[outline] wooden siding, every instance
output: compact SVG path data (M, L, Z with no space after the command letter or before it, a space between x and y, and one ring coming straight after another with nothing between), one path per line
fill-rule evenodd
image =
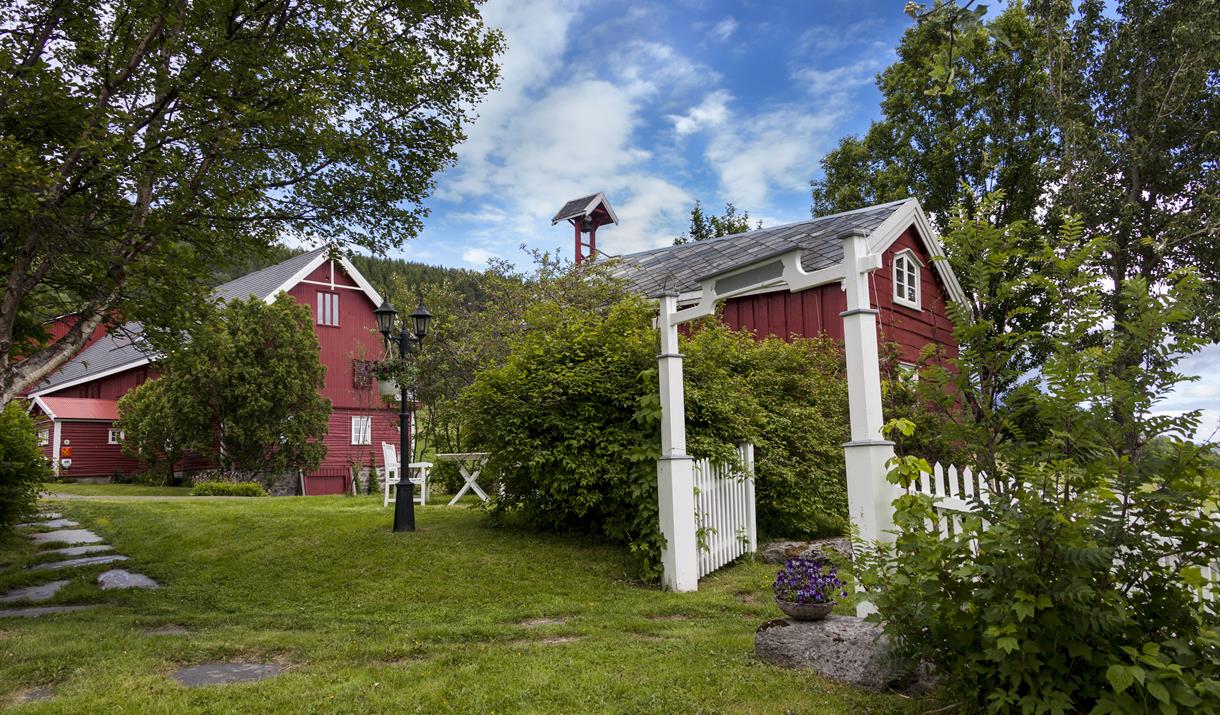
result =
M110 476L116 472L123 474L132 474L142 471L141 464L136 460L124 455L120 446L108 444L108 436L111 423L99 421L61 421L61 453L64 448L70 448L72 463L70 468L60 468L60 478L72 478Z
M383 353L383 338L377 330L373 311L376 307L363 291L352 287L356 284L343 270L340 264L334 263L334 289L331 288L329 261L314 271L309 280L317 279L326 282L326 286L302 282L288 291L297 302L309 306L320 345L320 358L326 369L325 387L320 393L331 401L336 411L348 409L377 410L382 405L375 382L363 388L355 387L353 360L379 360ZM318 291L339 293L339 326L317 325L317 295Z
M349 466L353 464L368 465L370 461L379 467L383 466L381 443L386 442L393 444L397 448L399 441L398 416L397 411L383 410L335 409L330 416L327 433L323 440L327 448L327 454L318 471L323 472L336 468ZM351 445L351 420L353 416L372 416L372 438L370 445Z
M882 344L898 343L900 361L915 363L925 346L931 343L945 346L946 357L957 357L957 347L946 309L946 291L920 239L912 226L883 254L883 267L873 273L873 307L879 310L878 321L879 339ZM789 340L794 336L813 337L824 335L840 341L844 338L840 313L846 309L845 296L839 284L835 283L795 293L782 290L730 299L724 303L723 318L732 329L753 331L758 340L773 335ZM912 250L922 264L920 275L922 311L895 304L893 299L892 266L894 255L908 249Z

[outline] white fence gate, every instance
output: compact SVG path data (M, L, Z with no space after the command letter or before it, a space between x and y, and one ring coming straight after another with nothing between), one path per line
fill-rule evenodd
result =
M694 465L694 476L698 558L698 577L702 578L743 555L757 550L757 536L753 474L754 470L754 448L752 444L741 443L737 447L738 457L743 469L739 472L731 465L712 464L709 460L695 460Z
M945 467L936 462L931 473L922 472L918 481L913 484L911 491L936 497L935 509L939 517L939 531L945 535L954 534L960 529L963 517L975 511L973 501L989 501L991 491L984 472L976 474L968 467L960 469L952 465ZM1202 575L1207 584L1200 595L1210 599L1220 587L1220 562L1202 568ZM1168 567L1174 563L1176 557L1169 555L1159 561ZM1213 514L1213 519L1220 522L1220 514ZM937 528L930 521L929 528Z

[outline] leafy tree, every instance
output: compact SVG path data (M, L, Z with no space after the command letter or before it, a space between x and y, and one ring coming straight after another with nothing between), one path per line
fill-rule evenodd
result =
M1182 379L1174 365L1200 347L1191 322L1201 284L1195 269L1175 270L1158 290L1131 287L1132 323L1119 330L1109 322L1107 289L1099 259L1111 246L1105 237L1091 238L1077 217L1064 218L1055 237L1012 242L1027 229L992 225L984 198L978 217L958 211L945 243L950 246L976 245L975 263L993 265L976 272L975 292L980 303L994 303L1022 293L1053 308L1041 330L1009 331L987 321L976 325L968 305L951 312L963 353L950 367L925 369L919 384L923 398L954 418L936 426L969 450L970 463L984 468L990 493L955 530L943 530L931 496L910 493L895 500L896 541L858 550L859 576L889 633L913 659L934 664L965 710L999 712L1216 712L1220 707L1220 639L1216 619L1216 596L1205 593L1200 569L1220 559L1220 544L1215 525L1220 476L1207 449L1189 442L1199 423L1198 411L1175 417L1152 414L1157 401ZM897 461L889 479L905 488L927 465L912 455ZM1140 355L1141 370L1135 375L1114 369L1128 350ZM1008 274L999 267L1030 260L1042 266L1036 275ZM1037 382L1028 375L1029 355L1041 352ZM997 399L997 385L1015 386Z
M119 425L123 432L122 449L124 453L142 462L151 474L161 473L161 484L172 481L174 466L185 454L185 439L180 417L184 405L190 401L172 393L177 383L171 379L155 379L146 382L124 395L117 403L121 417Z
M943 229L954 206L962 204L971 212L975 196L1002 189L1005 198L996 205L1002 224L1035 215L1053 178L1048 166L1055 149L1049 111L1049 79L1036 65L1044 53L1044 41L1024 5L1014 4L990 23L962 28L961 16L978 23L978 8L967 14L948 12L956 6L938 4L939 9L906 31L897 50L899 59L880 74L876 83L882 94L882 119L872 123L863 137L847 137L821 161L825 177L813 182L813 214L817 217L916 195Z
M750 219L748 211L738 214L735 206L731 203L725 203L725 213L721 216L704 214L701 202L697 201L691 211L690 227L688 232L674 239L674 245L678 245L693 241L700 241L718 237L743 233L751 230ZM759 220L754 228L761 228L763 223Z
M165 391L174 414L175 444L206 456L230 472L248 474L316 468L325 456L325 437L331 404L319 395L325 376L309 308L281 293L271 305L255 298L231 301L192 333L190 343L169 355L162 364Z
M19 401L13 401L0 410L0 532L19 522L34 511L41 482L52 477L50 466L38 445L34 425L25 408Z
M166 3L125 0L84 3L33 0L0 7L0 194L6 197L0 216L0 405L49 374L74 354L98 324L137 320L160 347L172 346L191 306L204 303L212 268L241 258L287 231L380 251L418 233L435 172L452 163L476 102L496 84L502 36L484 27L474 1L362 3L338 0ZM63 338L48 343L30 329L48 317L72 313L81 318Z
M862 138L848 137L823 160L825 177L813 183L813 213L820 215L911 195L918 196L944 230L959 203L972 215L978 196L1002 188L1005 199L992 207L1001 226L1017 221L1057 223L1063 215L1081 214L1086 239L1109 234L1113 241L1097 259L1113 287L1107 305L1121 331L1126 324L1128 281L1160 288L1167 277L1183 266L1197 266L1207 287L1195 312L1199 334L1220 340L1220 317L1206 307L1220 300L1217 206L1220 194L1220 103L1214 68L1220 65L1220 6L1213 0L1123 0L1111 11L1100 1L1040 0L1013 4L992 22L980 22L982 7L939 2L930 10L913 9L920 21L905 34L895 63L879 76L884 116ZM1113 367L1123 373L1137 369L1138 357L1129 355Z

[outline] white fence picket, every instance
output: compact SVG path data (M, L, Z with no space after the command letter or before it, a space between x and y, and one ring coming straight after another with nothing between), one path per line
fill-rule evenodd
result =
M933 464L931 473L921 472L908 491L935 497L936 521L929 520L927 527L945 537L961 530L964 518L976 511L975 501L988 503L995 487L984 472L974 472L969 466L959 470L955 465L944 466L939 463ZM1204 599L1212 599L1220 588L1220 563L1214 563L1201 569L1206 583L1200 595ZM1172 566L1175 562L1175 556L1166 556L1160 560L1163 565ZM989 524L984 520L984 529Z
M708 460L696 460L694 464L696 523L702 534L698 555L699 579L747 553L754 552L757 547L756 518L753 479L753 445L743 443L738 446L738 457L745 474L736 472L730 465L713 464Z

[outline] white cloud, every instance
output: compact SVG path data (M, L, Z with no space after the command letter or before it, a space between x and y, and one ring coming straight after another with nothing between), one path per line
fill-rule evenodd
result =
M726 17L714 25L709 33L711 37L722 42L727 41L735 32L739 26L738 22L732 17Z
M698 106L692 107L685 115L668 115L667 118L672 122L675 131L679 137L687 136L703 129L722 125L727 120L729 113L727 104L731 99L731 95L723 90L716 90L706 96Z
M481 248L474 247L463 250L461 260L472 267L480 268L484 268L489 260L498 256L496 252Z
M725 198L743 209L764 207L772 189L799 190L805 186L817 162L836 138L842 112L834 107L810 113L805 106L789 105L748 117L737 117L714 132L706 151L706 158L718 175Z
M794 78L803 83L814 96L847 92L873 83L875 74L882 68L882 63L875 58L868 58L855 63L826 70L815 68L805 68L794 73Z

